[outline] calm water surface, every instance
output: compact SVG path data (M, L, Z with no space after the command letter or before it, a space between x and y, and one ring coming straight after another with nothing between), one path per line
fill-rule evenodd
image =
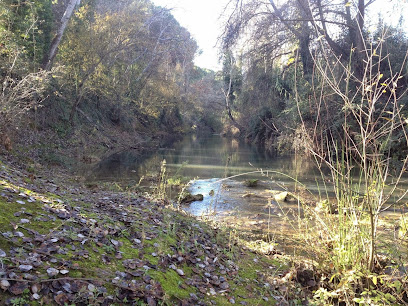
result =
M272 201L272 191L279 190L293 190L295 186L295 179L304 184L304 188L317 195L324 184L318 171L310 159L303 156L280 156L267 152L263 149L230 139L213 136L205 138L198 138L194 136L190 136L170 148L166 148L144 155L139 155L132 151L113 155L87 171L88 180L103 181L138 182L140 178L155 175L160 171L161 161L166 160L166 173L167 177L180 176L191 178L189 189L191 193L195 194L199 193L204 195L204 201L196 202L182 208L196 216L206 216L216 219L220 219L253 229L263 229L267 226L277 232L291 228L282 216L291 216L293 211L300 211L296 201L279 203ZM259 179L259 185L255 188L244 187L243 181L247 179ZM262 170L262 173L241 174Z

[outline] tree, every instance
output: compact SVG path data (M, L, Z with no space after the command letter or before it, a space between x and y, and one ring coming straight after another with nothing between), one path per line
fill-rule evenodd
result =
M65 11L61 19L61 22L51 43L48 53L45 54L42 64L42 68L45 70L50 70L53 62L56 55L64 33L75 7L79 2L81 0L69 0L66 7Z

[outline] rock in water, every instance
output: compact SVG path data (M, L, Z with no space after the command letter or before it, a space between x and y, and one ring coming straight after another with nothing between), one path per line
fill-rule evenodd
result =
M279 202L280 201L286 201L288 196L288 192L285 191L274 195L274 199Z
M199 194L193 195L189 193L188 193L181 199L180 203L183 204L189 204L195 201L203 201L204 197L202 194Z

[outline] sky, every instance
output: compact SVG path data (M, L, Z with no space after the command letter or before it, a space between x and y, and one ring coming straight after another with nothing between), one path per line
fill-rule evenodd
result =
M223 11L229 0L153 0L152 2L155 4L163 7L172 8L172 13L181 25L188 30L197 42L202 53L196 57L195 62L196 65L201 67L211 69L216 71L221 69L221 66L218 62L218 52L217 39L222 33L222 26L219 18Z

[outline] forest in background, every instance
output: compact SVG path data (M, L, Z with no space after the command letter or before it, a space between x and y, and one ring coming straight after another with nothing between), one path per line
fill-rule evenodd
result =
M200 50L187 29L181 27L171 14L171 10L155 6L150 1L126 0L117 1L91 0L43 0L35 1L5 0L0 3L0 73L2 90L0 135L3 146L11 147L13 142L30 144L38 156L46 156L48 161L61 163L52 152L56 149L73 150L77 158L87 160L91 152L104 152L139 147L155 141L161 145L169 143L182 134L192 132L222 133L284 152L291 152L321 145L327 134L336 139L343 139L342 122L347 111L332 85L324 78L330 74L339 90L360 92L361 83L371 77L375 68L382 76L375 88L385 92L377 98L385 105L392 93L394 83L401 106L407 103L405 92L408 84L406 55L408 44L403 17L392 26L368 9L379 1L273 1L231 0L225 12L225 28L219 40L222 71L215 72L195 66L193 60ZM406 144L398 136L388 144L397 156L404 157ZM354 119L349 118L350 126L357 127ZM369 77L366 65L369 61L371 66ZM67 26L61 34L61 26L65 21ZM72 15L65 17L70 6ZM352 99L365 98L358 94ZM57 148L48 148L50 142ZM40 150L38 143L45 144Z
M219 126L219 115L223 100L221 88L223 83L216 77L214 72L194 66L193 60L198 51L198 46L187 30L179 25L172 15L170 10L155 6L149 1L124 0L120 1L91 0L87 1L54 1L50 0L28 1L7 0L0 3L0 76L2 85L0 132L3 145L11 149L13 143L24 143L27 148L33 147L39 156L49 156L48 161L59 163L52 150L59 149L75 149L76 158L87 159L90 152L139 147L149 141L155 141L159 144L173 141L183 133L195 130L214 132ZM61 34L64 18L67 26ZM49 143L57 145L49 150ZM59 35L60 42L55 44ZM50 55L54 47L54 54Z
M371 96L379 101L377 108L389 111L389 100L394 94L403 109L401 115L406 117L407 111L404 107L408 102L406 94L408 82L408 65L406 61L408 42L403 10L395 11L392 20L383 18L380 13L391 6L404 5L404 1L323 1L290 1L279 1L233 0L228 3L230 13L222 38L224 88L228 89L227 106L233 126L251 142L277 148L281 151L304 151L319 146L328 137L338 140L344 139L343 121L346 116L350 130L359 130L356 120L352 118L350 108L344 104L345 96L354 107L362 100L370 100ZM403 139L396 137L387 146L404 158L407 146ZM362 87L373 86L362 92ZM376 4L378 9L371 9Z

